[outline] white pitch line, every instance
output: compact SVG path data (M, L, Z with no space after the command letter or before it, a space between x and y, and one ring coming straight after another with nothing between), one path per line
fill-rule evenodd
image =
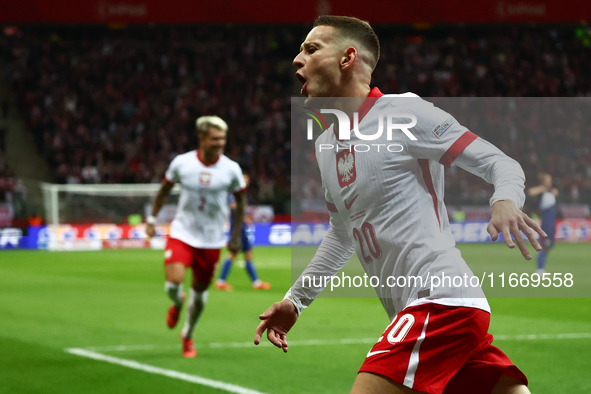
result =
M346 339L323 340L316 339L312 340L289 341L289 346L312 346L335 345L360 344L372 344L378 341L374 338L344 338ZM117 345L115 346L92 347L80 348L83 349L93 351L122 351L166 349L178 349L180 345L164 345L160 346L156 345L131 345L127 346L123 345ZM253 342L225 342L219 343L213 342L215 343L194 344L198 348L246 348L255 346ZM258 346L269 347L273 346L270 342L264 341Z
M112 352L123 351L146 350L154 350L175 349L179 349L180 345L128 345L104 346L92 347L78 348L80 349L92 351L107 351ZM198 347L197 343L195 346Z
M582 339L591 338L591 333L561 333L557 334L533 334L511 335L494 335L494 340L545 340L568 339ZM377 338L346 338L344 339L320 340L321 339L307 340L297 340L288 342L290 346L323 346L338 345L361 344L373 344L377 342ZM130 345L128 346L123 345L119 346L110 346L79 348L91 351L108 351L113 352L119 351L152 350L178 349L180 345ZM225 342L215 343L196 344L196 348L215 348L219 349L234 348L245 348L256 347L252 342ZM268 347L273 346L270 342L264 341L258 346Z
M153 374L163 375L164 376L218 389L237 394L265 394L261 392L236 385L197 376L167 369L160 368L130 360L123 359L102 354L78 348L67 348L65 351L72 354L97 360L119 365Z

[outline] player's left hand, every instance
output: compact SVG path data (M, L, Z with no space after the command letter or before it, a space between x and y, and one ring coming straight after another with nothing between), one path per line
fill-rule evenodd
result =
M254 343L256 345L260 344L263 333L267 330L267 337L270 342L277 347L282 349L286 354L288 350L288 345L286 335L296 322L298 318L298 313L293 303L289 300L283 300L283 301L275 303L261 315L258 317L261 321L255 332Z
M525 234L536 251L542 250L542 247L536 238L535 232L544 238L548 235L531 218L516 207L513 201L509 200L501 200L494 203L491 209L491 220L488 225L487 230L493 241L497 241L499 233L503 233L504 241L509 248L514 248L516 242L518 247L525 259L530 260L532 257L527 248L526 243L521 235L520 230ZM512 234L515 242L512 239Z
M232 237L229 242L228 244L228 248L231 252L236 253L237 253L241 250L243 245L242 244L240 237Z

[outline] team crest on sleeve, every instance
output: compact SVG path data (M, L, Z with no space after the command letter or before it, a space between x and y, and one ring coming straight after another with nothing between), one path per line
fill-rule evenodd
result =
M348 186L356 180L356 176L355 159L354 149L350 150L344 150L336 154L336 159L337 175L340 187L342 188Z
M436 137L441 138L443 135L456 121L453 117L450 117L442 123L436 127L434 128L433 132Z
M201 186L202 185L209 185L211 181L211 173L205 172L201 172L199 178Z

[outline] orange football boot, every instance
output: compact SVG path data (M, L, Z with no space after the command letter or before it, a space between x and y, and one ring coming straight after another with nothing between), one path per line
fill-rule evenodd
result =
M252 284L254 290L268 290L271 288L271 284L266 282L260 281L260 280Z
M188 358L192 358L196 357L197 353L194 344L193 340L191 338L187 339L183 338L183 336L181 332L180 336L182 344L182 356Z
M180 312L182 307L177 309L177 307L173 304L172 304L169 309L167 313L166 319L168 327L172 329L177 325L179 318ZM186 297L184 293L182 294L183 304L184 304Z
M232 286L230 285L225 281L224 281L218 280L220 281L216 281L215 285L216 289L231 292L232 290Z

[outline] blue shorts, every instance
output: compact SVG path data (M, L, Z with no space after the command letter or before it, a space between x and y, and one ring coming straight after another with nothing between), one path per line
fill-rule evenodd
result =
M242 223L241 233L241 237L242 247L241 251L246 252L252 250L252 244L248 236L247 232L248 226L244 223ZM230 230L230 235L233 231L233 225Z
M247 231L247 225L244 223L242 223L241 235L242 245L242 251L246 252L252 250L252 245L248 236Z
M541 238L540 242L543 247L548 250L552 248L555 244L555 240L553 236L550 236L546 238Z
M540 243L543 247L547 249L550 249L554 246L555 242L555 223L554 221L546 222L543 221L541 226L542 230L549 236L546 238L540 238Z

